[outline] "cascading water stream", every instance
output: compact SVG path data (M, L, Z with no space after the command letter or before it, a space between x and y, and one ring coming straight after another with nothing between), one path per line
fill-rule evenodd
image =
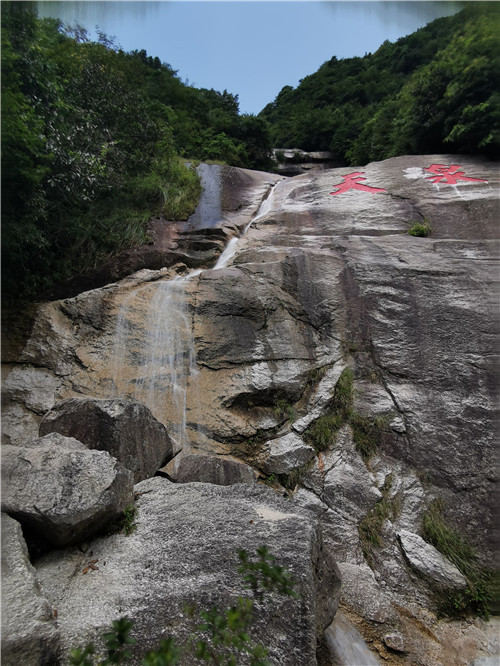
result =
M156 418L163 422L168 414L170 436L177 444L178 449L185 444L186 424L186 400L188 384L196 381L197 370L192 329L192 319L185 292L190 281L201 273L199 269L186 275L141 286L133 291L122 305L117 321L113 354L114 358L113 376L116 396L132 398L148 406ZM142 313L133 302L138 298L140 303L143 298L148 300L146 321L141 323L138 319ZM123 365L137 369L131 376L124 377L122 371ZM124 356L128 362L123 363Z
M336 666L380 666L380 662L369 649L362 637L352 624L339 612L335 616L334 622L329 626L325 632L325 639L332 659L332 663Z
M202 270L196 269L175 278L146 283L132 290L123 303L118 315L113 348L113 374L114 396L134 399L147 405L157 419L168 424L169 434L176 443L176 450L185 449L189 446L186 435L188 406L187 402L188 390L194 395L196 391L197 366L193 335L192 314L187 295L193 279L201 274ZM206 270L219 270L227 266L237 251L238 238L232 238L212 269ZM267 213L272 208L272 189L244 230L242 236L247 232L252 223ZM129 374L124 377L124 367Z

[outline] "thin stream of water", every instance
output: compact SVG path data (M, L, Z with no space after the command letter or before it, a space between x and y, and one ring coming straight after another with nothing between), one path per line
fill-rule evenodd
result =
M112 371L116 397L125 397L135 399L149 407L155 417L162 422L168 421L169 434L176 444L177 451L187 446L187 402L188 390L194 395L196 391L196 382L198 373L192 326L192 315L186 293L192 280L203 272L198 268L182 276L141 285L131 292L124 301L118 314L113 349ZM236 253L239 239L232 237L212 270L219 270L227 266ZM269 212L272 206L273 187L256 214L246 226L242 235L246 233L253 222ZM144 308L143 299L148 299L146 321L144 321ZM123 377L124 368L133 369L131 376Z
M325 632L325 639L329 649L331 657L335 666L380 666L380 662L370 650L361 635L349 621L339 612L337 612L334 621Z

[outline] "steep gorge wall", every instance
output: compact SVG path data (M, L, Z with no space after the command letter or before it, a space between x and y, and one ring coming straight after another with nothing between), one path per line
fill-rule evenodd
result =
M342 604L383 657L405 663L469 663L486 639L472 627L456 629L452 653L445 630L426 613L435 606L435 585L411 564L412 554L404 534L419 535L423 513L434 498L442 497L446 518L475 544L484 564L491 567L495 548L495 429L498 314L496 303L498 267L498 170L493 164L465 157L436 155L395 158L358 169L335 169L285 179L265 174L229 170L224 219L217 225L227 236L238 236L254 221L223 268L192 272L173 258L169 269L145 269L114 284L39 306L32 332L20 353L6 358L4 440L15 445L36 434L41 417L56 401L72 396L129 397L144 401L176 440L180 453L167 472L175 477L176 467L187 454L228 456L251 464L263 478L291 486L291 501L320 521L343 578ZM335 407L334 390L347 367L354 375L354 411L360 424L380 424L374 450L364 456L353 440L354 423L347 418L320 454L311 447L310 428ZM388 498L398 509L381 525L381 544L367 555L358 527L378 503ZM411 237L406 233L413 224L427 219L433 230L428 238ZM383 639L393 631L404 637L404 649L396 651Z

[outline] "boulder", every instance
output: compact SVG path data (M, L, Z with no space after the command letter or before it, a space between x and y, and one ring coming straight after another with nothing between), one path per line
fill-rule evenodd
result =
M156 476L137 485L137 528L129 537L121 534L93 540L89 545L99 570L90 570L86 576L74 574L87 566L89 558L78 549L68 549L47 554L36 564L44 595L58 603L63 658L73 647L93 641L98 649L102 643L99 639L113 620L126 615L134 622L133 635L138 642L130 648L133 654L132 665L140 664L145 651L157 646L160 640L172 635L184 648L192 638L193 626L199 622L189 618L183 610L186 602L200 610L216 607L226 610L237 601L238 596L253 597L238 573L238 549L244 549L253 557L258 547L265 544L276 557L276 564L286 567L296 582L297 598L272 592L255 604L255 617L251 630L251 639L269 648L269 662L275 665L315 664L317 639L332 621L338 604L340 581L337 568L329 552L324 548L318 523L264 486L244 484L229 486L202 484L176 484ZM183 664L194 664L192 656L183 660Z
M2 510L18 520L30 534L57 547L78 542L102 530L112 521L117 519L126 507L134 502L132 473L105 451L91 451L75 439L53 433L29 442L24 446L4 446L2 450Z
M57 657L59 634L53 616L52 609L47 600L41 595L34 567L30 564L28 552L23 536L21 526L18 522L6 514L1 515L1 536L2 546L1 569L2 576L1 593L1 658L4 666L9 666L17 664L24 666L50 666L58 662Z
M396 652L402 653L406 651L405 648L405 643L404 638L401 634L397 633L392 633L384 636L384 644L390 649Z
M412 567L422 575L440 587L453 589L466 587L467 582L456 566L453 564L432 545L426 542L418 535L402 529L398 534L398 538L405 556Z
M185 455L181 459L176 469L175 479L178 483L199 482L210 483L218 485L226 486L238 483L252 483L256 481L256 475L253 469L248 465L239 461L212 456L198 455Z
M134 473L134 481L137 482L153 476L156 472L172 455L173 446L165 426L157 421L146 406L138 402L120 399L70 398L57 403L51 411L45 416L40 425L40 435L57 432L68 437L72 437L84 443L87 448L106 451Z
M35 413L43 415L53 406L56 399L57 392L62 384L61 379L47 370L27 365L29 366L14 366L2 384L3 400L9 400L23 402L29 410Z
M21 403L14 402L7 405L2 412L2 444L22 445L26 441L37 437L39 430L39 418L29 410Z
M305 444L301 437L292 432L277 439L269 440L263 445L262 450L257 459L257 465L267 474L288 474L293 470L304 465L314 457L315 453L314 448L309 445Z

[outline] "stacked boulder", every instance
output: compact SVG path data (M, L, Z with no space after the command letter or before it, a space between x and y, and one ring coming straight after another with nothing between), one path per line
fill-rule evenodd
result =
M40 437L29 440L20 446L6 445L2 448L2 567L3 575L2 610L2 663L55 664L59 636L50 605L40 594L34 570L30 563L25 538L33 551L38 553L54 548L62 548L81 543L107 531L123 517L124 510L134 504L134 484L151 476L172 457L172 443L166 429L143 404L130 401L77 398L60 402L45 417L40 426ZM26 615L26 621L18 621Z

